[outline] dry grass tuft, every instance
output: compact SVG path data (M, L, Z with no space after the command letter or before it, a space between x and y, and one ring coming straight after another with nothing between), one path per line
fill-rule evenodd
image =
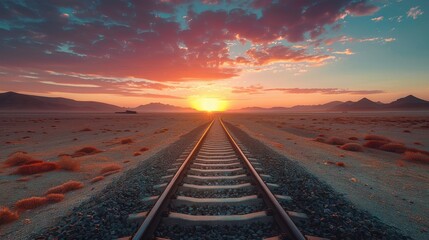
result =
M371 148L378 149L383 145L387 144L389 142L378 140L370 140L366 142L363 146L366 147Z
M375 135L369 134L371 135L366 135L364 138L364 140L374 140L387 142L391 142L391 140L383 136Z
M73 155L72 153L72 157L80 157L82 156L96 154L102 152L102 151L94 147L85 147L81 149L76 151Z
M94 183L102 180L106 177L102 176L98 176L93 178L89 181L92 183Z
M33 209L41 206L47 204L48 200L46 197L29 197L31 198L22 199L15 203L15 207L19 208L17 209L22 209L26 210L29 209Z
M150 149L147 147L143 147L139 150L142 152L148 151Z
M28 165L24 165L19 167L14 172L14 174L26 175L30 175L39 173L53 171L59 168L58 164L56 163L47 162L43 162L41 163L37 163Z
M63 194L68 192L71 191L79 189L84 187L84 184L80 182L71 180L67 182L58 186L50 188L46 193L47 194L55 193L59 193Z
M142 154L139 152L134 152L133 156L138 156Z
M79 161L72 159L71 156L69 156L63 155L62 157L61 155L59 162L58 160L58 165L59 165L61 169L69 171L79 171L81 166Z
M5 207L0 207L0 225L6 224L17 220L19 219L19 215L18 212L14 211L11 211L9 208Z
M46 199L50 202L55 202L53 203L60 202L65 198L64 194L58 193L51 193L46 195Z
M340 148L344 150L350 151L361 152L363 151L363 147L360 144L356 143L349 143L342 145Z
M3 163L6 164L8 166L19 166L31 161L35 161L36 159L29 155L25 152L23 152L19 151L21 152L16 152L9 156L5 162Z
M395 143L391 142L393 143L387 143L379 147L380 150L391 152L398 153L404 153L407 149L407 148L404 144L400 143Z
M343 167L345 167L345 163L343 162L336 162L336 166Z
M429 155L423 153L417 152L406 151L403 155L402 158L404 160L414 162L429 164Z
M118 164L110 164L106 166L101 169L100 174L104 174L108 172L121 170L122 168L122 166Z
M129 138L125 138L127 139L123 139L119 142L122 144L129 144L133 142L133 140Z
M331 139L330 137L326 143L333 145L343 145L349 142L348 141L348 140L336 137L331 137Z

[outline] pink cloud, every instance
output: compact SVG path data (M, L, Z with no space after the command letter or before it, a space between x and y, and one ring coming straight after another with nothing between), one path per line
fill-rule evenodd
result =
M332 53L343 55L354 55L355 53L351 51L351 50L347 48L348 49L346 49L343 51L336 51Z
M421 10L419 6L414 7L410 8L408 12L407 11L407 16L414 19L414 20L418 18L421 14L422 16L424 12Z

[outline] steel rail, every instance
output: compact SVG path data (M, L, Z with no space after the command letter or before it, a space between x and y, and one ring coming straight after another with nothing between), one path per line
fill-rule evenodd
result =
M153 238L153 234L158 224L162 217L163 211L168 205L172 195L173 195L184 176L185 170L188 167L191 160L196 154L206 136L209 131L215 120L212 121L207 128L184 162L177 171L171 180L168 184L163 192L147 215L144 221L135 234L130 238L133 240L149 239Z
M299 240L306 240L306 238L300 231L290 217L277 200L263 180L259 175L245 155L240 148L232 136L227 129L223 122L221 118L218 118L221 124L227 135L230 142L233 146L237 152L242 158L246 164L252 175L257 182L256 182L259 188L262 192L262 196L267 204L267 205L271 207L273 211L273 215L283 232L286 236L292 239Z

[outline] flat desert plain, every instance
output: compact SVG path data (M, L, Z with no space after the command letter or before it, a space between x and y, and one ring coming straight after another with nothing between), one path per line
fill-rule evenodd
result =
M176 141L183 135L210 120L208 114L175 114L169 113L128 115L124 114L79 114L75 113L53 114L11 114L1 113L0 118L0 193L0 206L5 206L11 209L21 200L26 199L20 203L20 216L17 221L1 226L0 231L0 239L24 239L32 233L52 225L56 220L65 215L75 207L103 189L106 185L126 171ZM29 174L38 170L21 168L17 162L6 162L15 154L15 160L24 159L31 161L41 161L46 166L54 165L56 170L35 174ZM56 194L46 200L48 191ZM66 186L62 184L73 181ZM32 209L39 205L43 206Z
M269 147L295 161L321 180L327 183L357 206L369 212L384 222L399 229L405 234L416 239L427 239L429 228L429 165L427 152L429 151L429 113L421 112L408 112L402 113L387 112L383 113L251 113L224 114L222 118L243 130L252 137L258 139Z

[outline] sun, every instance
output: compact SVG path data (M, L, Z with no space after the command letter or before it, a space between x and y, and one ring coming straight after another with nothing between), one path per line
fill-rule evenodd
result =
M193 108L200 111L214 112L225 111L227 107L227 101L219 99L220 98L210 97L195 97L190 99Z

